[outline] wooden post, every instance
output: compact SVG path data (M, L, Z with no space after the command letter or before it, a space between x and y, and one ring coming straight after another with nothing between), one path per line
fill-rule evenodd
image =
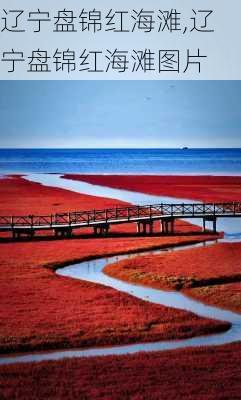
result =
M162 220L162 233L165 234L166 232L166 225L165 220Z
M174 231L174 217L171 221L171 232L173 235Z
M33 215L31 215L29 216L30 222L30 226L32 229L33 225Z
M166 221L164 218L162 221L162 233L164 234L168 233L166 231Z
M216 233L217 231L216 226L217 228L217 223L216 225L217 220L215 216L213 222L213 232Z
M160 223L160 232L163 233L163 221L161 218Z
M204 216L203 219L203 232L206 232L206 221Z
M109 231L109 224L106 224L103 228L104 237L105 236L107 236Z

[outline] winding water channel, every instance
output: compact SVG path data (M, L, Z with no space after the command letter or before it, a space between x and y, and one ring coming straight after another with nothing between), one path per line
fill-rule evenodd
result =
M228 331L221 333L186 339L134 344L129 345L55 351L4 356L0 358L0 364L8 364L48 360L57 360L65 358L80 357L88 357L108 355L119 355L135 353L142 351L147 352L190 347L218 345L241 341L241 316L240 314L207 305L192 299L178 292L164 291L127 283L110 277L103 273L103 268L108 264L139 255L158 254L163 251L181 251L185 248L207 245L207 243L195 245L183 246L159 250L142 251L126 255L122 255L106 258L100 258L93 260L79 263L57 270L56 274L108 286L138 298L149 302L192 312L201 317L205 317L228 322L232 325ZM169 198L157 196L151 196L139 193L105 188L100 186L87 184L83 182L73 181L61 178L60 175L32 175L27 175L27 179L50 186L59 187L77 192L113 198L136 204L147 204L165 202L190 202L190 200ZM224 241L241 241L241 223L239 219L232 221L223 221L218 227L219 230L225 230Z

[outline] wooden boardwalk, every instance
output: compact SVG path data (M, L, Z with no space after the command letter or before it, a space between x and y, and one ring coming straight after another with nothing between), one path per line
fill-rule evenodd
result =
M203 221L203 230L206 231L206 222L211 221L213 225L213 232L216 232L216 224L217 218L241 217L241 202L226 202L222 203L212 203L164 204L159 204L139 206L118 207L99 210L76 211L67 213L62 213L40 216L35 215L21 216L0 216L0 232L11 232L13 238L18 238L22 235L33 237L37 231L49 230L53 231L55 235L64 237L71 236L73 230L83 228L92 228L95 235L107 235L111 225L126 223L136 223L137 227L137 232L141 234L152 233L154 221L160 221L160 231L164 234L174 234L174 224L176 219L186 218L190 219L201 218Z

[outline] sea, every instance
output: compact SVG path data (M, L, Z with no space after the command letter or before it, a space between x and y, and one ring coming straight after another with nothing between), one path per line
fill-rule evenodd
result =
M192 175L241 175L241 149L237 148L233 149L191 149L186 149L0 149L0 174L27 173L70 173L93 174L158 174L162 175L167 174Z

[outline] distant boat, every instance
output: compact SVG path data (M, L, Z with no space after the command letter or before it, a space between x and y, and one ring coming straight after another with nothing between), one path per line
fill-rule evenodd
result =
M181 148L183 149L181 150L187 150L189 148L185 146Z

